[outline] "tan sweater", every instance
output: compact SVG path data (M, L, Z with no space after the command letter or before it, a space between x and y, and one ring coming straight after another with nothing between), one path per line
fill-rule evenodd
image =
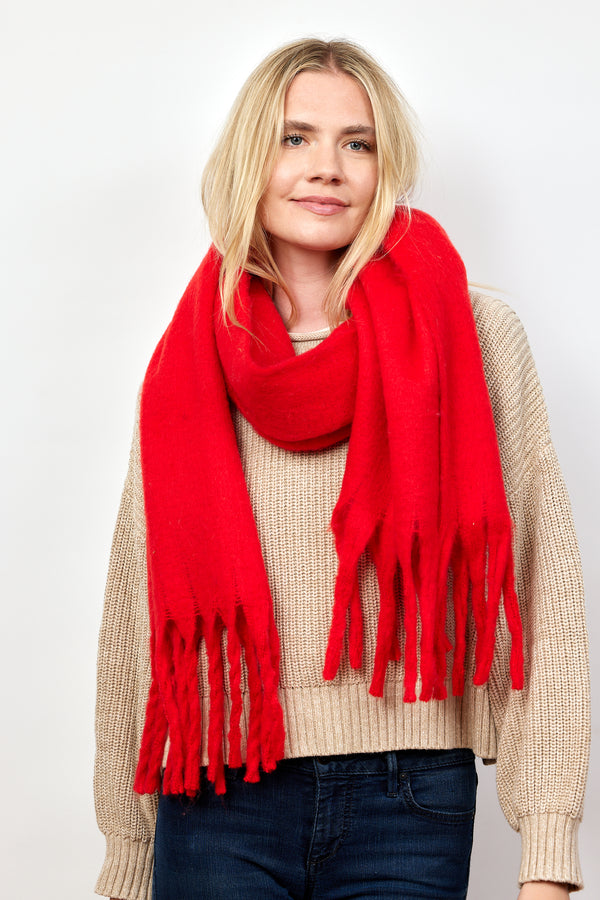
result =
M507 495L514 523L517 588L524 625L526 680L523 692L511 692L508 671L509 637L503 615L498 625L496 656L488 685L474 689L470 681L474 668L472 630L467 653L467 686L463 698L403 704L402 662L389 664L383 699L368 694L373 661L378 602L376 570L367 556L361 562L361 595L365 618L365 658L362 670L351 670L346 659L332 683L322 679L337 562L329 521L340 490L348 442L317 452L298 453L282 450L261 438L235 408L231 412L266 565L282 647L280 696L285 716L287 757L382 751L391 749L471 747L484 760L497 760L498 795L507 820L522 836L522 863L518 881L549 880L582 887L577 848L590 741L588 654L579 556L568 498L549 433L544 400L524 331L515 314L500 300L471 295L498 436ZM107 839L107 855L95 890L100 894L132 900L149 900L157 797L134 795L132 784L150 679L144 508L137 425L113 543L99 646L95 791L98 822ZM297 354L312 348L328 331L291 337ZM206 657L199 663L200 689L206 706Z

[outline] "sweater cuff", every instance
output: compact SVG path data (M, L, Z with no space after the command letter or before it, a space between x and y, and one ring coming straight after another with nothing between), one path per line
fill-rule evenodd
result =
M135 841L117 834L106 834L107 847L105 860L95 888L97 894L122 900L151 900L152 886L153 842Z
M577 836L580 820L567 815L555 813L548 813L524 816L518 820L522 846L522 855L519 884L531 881L549 881L568 884L571 891L581 890L583 886L579 862Z

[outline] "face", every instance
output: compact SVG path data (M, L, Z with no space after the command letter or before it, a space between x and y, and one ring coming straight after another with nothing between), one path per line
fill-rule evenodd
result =
M373 112L366 92L356 80L343 73L304 71L295 76L287 92L284 113L284 132L279 156L259 208L261 222L272 239L272 251L278 264L288 254L296 252L336 255L337 251L351 243L366 218L377 187L378 169Z

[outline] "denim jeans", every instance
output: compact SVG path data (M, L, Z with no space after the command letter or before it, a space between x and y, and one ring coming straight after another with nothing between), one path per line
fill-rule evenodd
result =
M152 900L271 900L289 898L296 900L375 900L379 898L443 900L464 900L467 891L475 809L477 781L473 751L467 749L446 750L411 750L283 760L272 774L263 774L258 784L243 782L244 770L226 770L227 794L218 797L206 783L197 798L161 795L157 819Z

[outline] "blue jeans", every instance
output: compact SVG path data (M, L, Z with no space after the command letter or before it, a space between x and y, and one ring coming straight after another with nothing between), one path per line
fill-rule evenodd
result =
M153 889L153 900L284 900L375 900L381 898L443 900L464 900L467 891L475 809L477 778L473 752L468 749L446 750L411 750L285 760L256 784L243 782L244 770L226 770L227 793L219 798L206 783L197 799L161 795L157 819Z

